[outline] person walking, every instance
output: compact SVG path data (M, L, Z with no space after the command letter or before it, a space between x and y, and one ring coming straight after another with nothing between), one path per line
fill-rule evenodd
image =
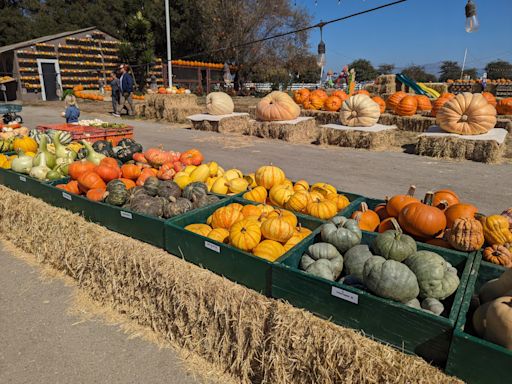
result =
M112 71L110 85L111 86L111 90L112 106L113 110L112 115L116 117L120 117L119 111L120 103L121 92L120 91L120 81L116 73Z
M120 113L124 107L126 108L129 116L133 116L133 102L132 98L133 92L133 79L129 72L129 66L125 64L120 67L121 72L121 76L119 80L120 82L120 107L118 111Z

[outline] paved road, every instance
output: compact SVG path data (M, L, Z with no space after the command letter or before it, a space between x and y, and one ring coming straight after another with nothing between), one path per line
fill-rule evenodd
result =
M74 288L68 287L60 280L42 282L36 267L31 266L0 249L0 383L9 384L68 384L116 383L133 384L142 383L191 384L200 382L190 377L179 364L177 355L171 349L159 349L156 345L136 338L131 340L115 326L110 326L98 321L83 321L66 313L70 303Z
M491 165L465 161L454 161L440 160L395 152L381 152L309 145L293 145L279 140L267 140L249 137L235 137L212 133L182 129L184 125L173 125L133 119L130 124L134 125L136 138L146 147L163 144L166 149L183 150L193 147L200 149L208 159L214 159L224 166L230 167L235 166L246 172L271 161L275 164L284 168L291 179L305 178L310 181L330 181L341 190L357 193L377 198L406 192L410 184L417 185L419 197L429 190L452 188L458 193L463 201L475 203L483 213L499 212L512 205L512 164ZM23 115L29 128L40 123L60 122L59 110L53 107L24 107ZM115 118L94 113L83 113L82 118L101 118L107 121L116 121Z

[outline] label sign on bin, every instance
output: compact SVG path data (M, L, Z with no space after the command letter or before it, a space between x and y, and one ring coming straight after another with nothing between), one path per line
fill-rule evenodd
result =
M205 241L204 246L205 244L205 248L207 248L215 252L220 253L220 246L217 245L207 241Z
M26 177L24 176L19 176L19 180L23 182L26 182Z
M356 304L358 304L358 295L354 293L345 290L338 287L333 286L331 290L331 295L350 302Z
M65 192L62 192L62 196L63 198L71 201L72 199L71 195Z
M124 211L120 211L120 216L127 219L132 219L132 213Z

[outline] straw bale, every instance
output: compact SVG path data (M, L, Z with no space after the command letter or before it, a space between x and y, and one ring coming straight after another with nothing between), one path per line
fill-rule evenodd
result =
M461 382L447 376L418 357L411 356L367 338L355 331L338 326L284 303L270 299L145 243L111 232L72 213L49 205L39 200L0 186L0 236L25 252L36 254L39 262L63 272L75 279L79 287L95 301L114 308L142 326L150 329L176 345L202 358L220 370L235 377L243 384L256 383L289 384L294 383L427 383L438 384Z
M495 128L501 128L505 129L510 133L512 133L512 116L498 116L497 122L495 126Z
M314 117L318 125L334 124L338 124L340 120L340 116L338 112L334 112L315 110L301 109L301 116Z
M200 113L202 111L197 102L197 96L192 94L177 95L157 94L149 94L145 96L145 107L144 109L145 117L149 119L164 119L169 121L182 123L187 122L186 117L192 114Z
M230 134L241 135L248 130L249 120L249 116L245 115L237 115L223 118L219 121L211 121L207 120L195 121L191 121L193 130L199 130L216 132Z
M247 108L247 112L249 113L250 118L255 119L256 119L256 106L250 106Z
M134 112L136 116L140 117L144 117L145 115L146 104L144 103L139 103L134 105Z
M434 117L418 115L410 116L400 116L389 113L385 113L380 116L378 123L385 125L396 125L399 130L411 131L416 132L424 132L428 130L428 128L435 124L435 119Z
M505 150L506 144L499 144L493 140L472 140L462 139L451 136L419 136L416 148L416 154L424 156L428 156L438 158L464 159L487 163L495 163L500 161Z
M244 133L246 135L272 139L278 139L294 143L311 143L316 141L318 137L319 131L314 119L309 119L293 124L283 123L278 121L274 122L265 122L253 120L250 120Z
M395 130L386 130L375 132L362 131L344 130L336 129L324 126L319 127L319 134L318 143L338 146L343 147L360 148L374 150L382 150L387 149L395 144L396 140Z

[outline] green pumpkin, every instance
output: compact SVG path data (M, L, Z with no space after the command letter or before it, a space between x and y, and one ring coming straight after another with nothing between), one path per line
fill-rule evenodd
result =
M321 243L316 243L309 246L307 250L307 254L314 260L323 259L332 259L341 255L336 248L332 244L320 242Z
M379 296L395 300L404 303L406 303L418 296L419 292L419 288L417 279L413 272L405 265L394 260L387 260L380 256L374 256L366 260L363 271L363 281L370 291Z
M427 311L431 312L436 315L441 315L444 310L444 307L442 303L438 300L434 298L425 298L421 303L421 308Z
M411 269L416 276L419 284L421 298L434 298L439 300L443 300L453 294L457 289L460 282L457 274L457 270L436 253L428 251L418 251L406 259L404 263Z
M309 274L326 279L326 280L335 281L336 279L335 273L332 266L330 261L326 259L319 259L309 265L306 271Z
M158 184L157 192L158 196L166 198L168 198L172 197L176 199L180 197L182 192L179 186L174 182L170 180L166 180L164 181L160 181L159 186Z
M163 217L170 218L187 212L193 209L193 204L188 200L184 198L180 198L174 199L176 198L171 197L169 202L166 203L163 209Z
M346 274L353 276L362 281L363 279L363 270L366 260L373 256L369 249L368 245L359 244L351 248L344 254L344 258L345 270Z
M164 203L164 199L156 197L152 197L147 195L139 194L131 200L128 208L138 213L145 214L145 215L161 217L163 215Z
M304 254L301 258L299 266L300 268L301 269L305 271L309 266L315 262L316 261L309 256L310 255Z
M207 185L205 183L201 182L192 182L185 187L182 193L182 196L187 199L193 202L203 196L206 196L208 193Z
M51 170L46 174L46 178L51 181L53 180L57 180L63 177L63 176L59 171L55 170Z
M409 256L413 254L417 251L417 246L415 241L411 236L404 234L395 219L393 217L392 222L395 229L386 231L377 235L377 236L372 246L375 253L387 259L390 259L401 262L405 260Z
M105 197L105 202L109 204L119 206L123 206L128 199L129 193L125 186L123 182L117 179L115 179L110 181L107 185L107 190L108 194L106 198Z
M339 252L343 253L354 246L360 243L362 238L362 234L357 222L354 220L339 216L333 218L330 222L323 225L321 231L321 235L322 241L332 244L337 248Z
M144 184L144 188L149 196L157 196L160 183L160 181L157 177L153 176L149 176L145 181Z

